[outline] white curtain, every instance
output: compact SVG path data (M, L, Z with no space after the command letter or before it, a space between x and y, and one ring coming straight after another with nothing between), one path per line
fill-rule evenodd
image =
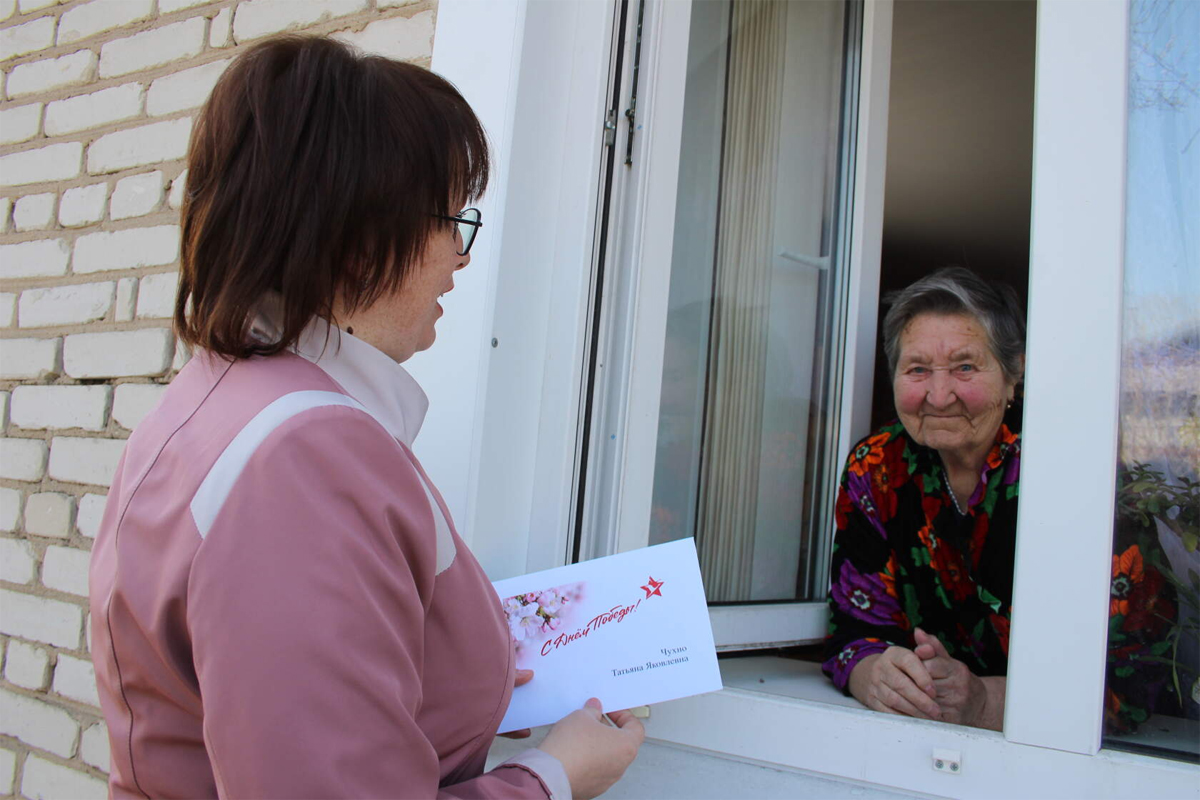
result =
M706 424L696 537L709 600L718 602L750 599L759 478L761 431L771 284L773 204L776 192L786 33L786 0L733 2L726 111L726 124L715 277Z

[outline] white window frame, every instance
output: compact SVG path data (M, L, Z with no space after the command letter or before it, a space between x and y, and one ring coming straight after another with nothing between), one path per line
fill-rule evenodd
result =
M684 106L682 91L659 91L660 87L682 87L685 83L691 4L687 2L652 3L644 23L638 103L638 128L633 147L633 167L618 171L613 192L618 210L610 230L609 302L612 308L602 347L607 366L594 419L601 434L593 440L605 452L593 454L589 466L588 527L594 535L581 550L587 557L645 547L649 542L670 281ZM890 3L874 9L876 53L864 48L863 81L873 99L858 122L854 174L845 190L868 201L852 205L845 308L841 313L844 339L836 452L842 453L868 429L872 392L886 152L887 84L890 65ZM762 648L824 638L827 621L827 605L820 601L715 606L709 609L718 650ZM614 280L613 270L625 270L625 282ZM873 59L874 74L866 75L867 62ZM618 145L624 144L624 131L618 131ZM632 58L632 36L626 58Z
M1100 749L1115 473L1122 288L1128 15L1127 0L1041 0L1038 18L1028 369L1022 482L1005 734L993 733L736 689L654 706L649 736L729 756L926 794L953 797L1071 796L1103 797L1196 796L1197 769L1171 760ZM568 522L579 378L571 363L583 350L582 313L595 231L581 220L595 205L599 128L594 116L606 89L606 42L612 23L609 3L555 3L544 0L440 0L434 68L454 80L482 115L496 146L498 177L488 198L490 224L459 284L462 307L449 307L438 347L415 371L428 388L434 410L418 447L462 524L495 578L559 560ZM868 0L865 23L875 39L864 56L864 106L886 94L891 1ZM861 339L855 355L847 353L846 373L867 372L876 298L863 293L857 313ZM930 766L933 748L959 750L964 768L959 775L938 774ZM855 225L881 210L882 191L867 191L854 208ZM877 142L860 143L859 166L868 180L883 181L869 164ZM880 107L860 107L860 129ZM544 99L569 100L549 114ZM878 282L858 272L868 293ZM873 242L855 242L864 257ZM538 180L521 180L537 166ZM530 301L514 309L513 296Z

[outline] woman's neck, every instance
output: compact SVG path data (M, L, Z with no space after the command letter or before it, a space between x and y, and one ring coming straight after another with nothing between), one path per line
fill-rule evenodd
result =
M939 451L946 474L947 480L961 511L966 511L971 498L976 491L987 455L991 447L990 443L987 448L979 452Z

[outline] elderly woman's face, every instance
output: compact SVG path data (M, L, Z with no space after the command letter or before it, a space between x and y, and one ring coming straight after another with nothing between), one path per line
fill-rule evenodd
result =
M901 334L899 358L893 383L897 412L909 435L919 443L936 449L951 457L971 458L986 455L1001 424L1006 407L1013 397L1015 384L1007 380L998 362L991 352L983 328L972 316L957 314L923 314L914 318Z

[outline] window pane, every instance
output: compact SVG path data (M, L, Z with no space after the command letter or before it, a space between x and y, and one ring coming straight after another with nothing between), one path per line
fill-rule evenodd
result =
M813 580L818 533L827 529L829 435L835 409L830 371L835 298L842 270L837 209L843 164L846 6L842 1L729 0L693 3L664 365L650 535L651 544L695 535L709 599L714 602L811 599L824 591L823 579Z
M1200 488L1196 484L1200 462L1200 39L1200 4L1186 0L1134 0L1131 6L1130 89L1128 131L1128 171L1118 507L1115 526L1105 720L1105 746L1150 750L1192 759L1200 756L1200 649L1197 642L1200 586Z

